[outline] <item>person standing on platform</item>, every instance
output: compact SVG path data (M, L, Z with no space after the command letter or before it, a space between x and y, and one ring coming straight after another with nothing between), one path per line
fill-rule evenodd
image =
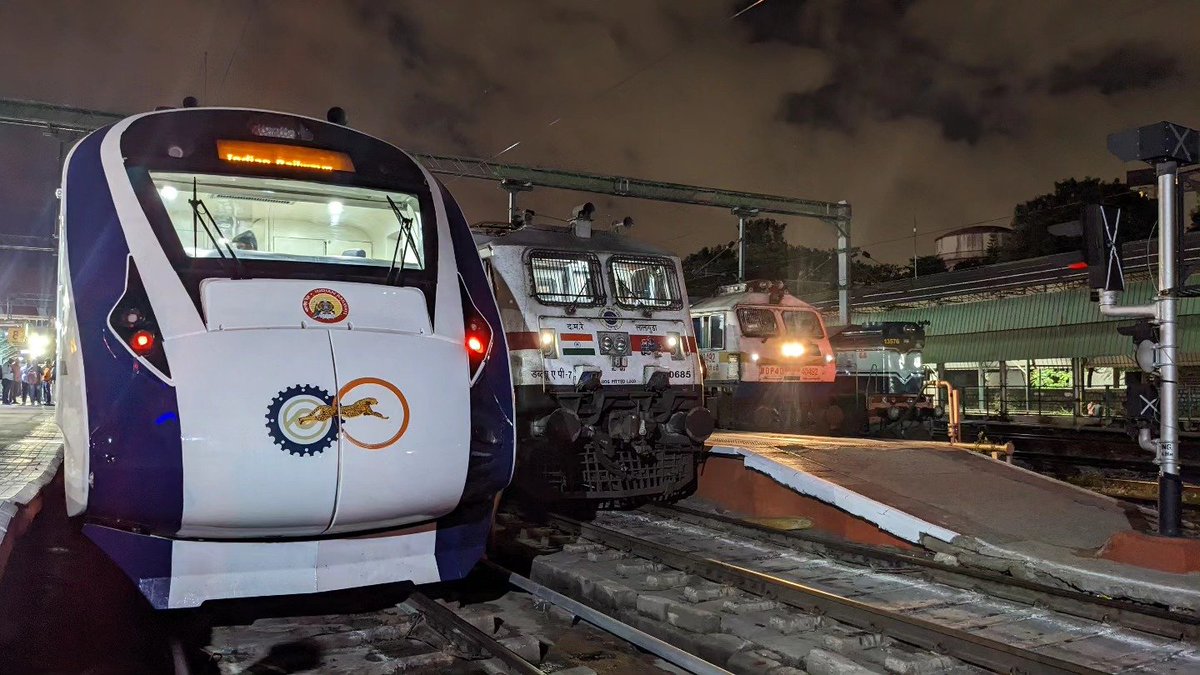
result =
M41 374L36 364L31 363L26 366L24 374L24 390L23 403L28 404L36 405L40 404L40 393Z
M17 404L21 398L23 390L23 372L18 357L13 357L7 367L8 370L12 377L13 381L10 397L12 403Z
M0 370L0 378L2 378L2 403L5 405L11 405L14 401L14 383L10 360L4 363Z
M54 379L54 366L53 362L45 362L42 374L42 399L43 405L53 405L52 396L52 386Z

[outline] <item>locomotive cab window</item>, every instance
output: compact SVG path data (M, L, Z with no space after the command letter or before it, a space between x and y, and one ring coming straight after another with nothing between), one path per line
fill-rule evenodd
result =
M775 313L769 309L749 308L740 308L737 312L742 334L747 337L772 337L778 335L779 331Z
M783 311L782 317L786 332L789 336L809 338L824 338L824 334L819 316L815 312L807 311Z
M720 314L715 314L699 317L693 317L693 324L698 349L723 350L725 346L724 316Z
M381 190L266 177L206 175L150 171L150 176L185 254L191 258L234 257L247 260L268 260L387 267L421 270L425 269L425 240L418 198L413 195Z
M537 250L529 255L528 264L534 297L543 304L582 307L591 307L604 305L605 297L600 280L598 259L593 255L559 251Z
M614 255L609 260L608 264L611 277L615 303L619 306L628 309L678 309L682 307L682 299L679 290L673 261L665 258L621 256Z

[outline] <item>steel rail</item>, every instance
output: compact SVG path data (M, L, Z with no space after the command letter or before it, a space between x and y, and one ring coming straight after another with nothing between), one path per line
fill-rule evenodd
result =
M1173 639L1200 639L1200 617L1177 614L1161 608L1096 596L987 571L947 565L928 558L868 545L858 544L803 531L782 531L728 516L701 511L677 505L642 507L642 511L790 547L800 542L819 548L896 566L918 567L936 581L960 588L980 591L996 597L1025 604L1036 605L1081 618L1115 624L1134 630Z
M646 651L655 655L676 666L698 675L732 675L728 671L699 657L616 619L576 600L557 592L488 560L484 560L480 564L505 579L508 583L538 598L548 602L581 619Z
M405 602L424 615L438 632L446 631L450 635L444 635L448 639L460 639L478 651L489 654L503 663L510 672L520 675L544 675L544 671L522 658L489 635L468 622L449 608L422 594L414 591Z
M601 526L555 515L549 518L552 524L603 544L720 583L736 587L746 592L775 600L806 611L816 612L858 628L881 633L903 642L952 656L968 663L999 672L1096 674L1103 672L1079 664L1015 647L1001 642L881 608L784 579L714 559L697 556Z

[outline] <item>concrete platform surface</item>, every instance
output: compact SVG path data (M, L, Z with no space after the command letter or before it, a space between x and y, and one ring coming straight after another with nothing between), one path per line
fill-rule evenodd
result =
M1173 574L1098 558L1098 553L1115 534L1146 529L1142 512L1130 505L946 443L819 437L782 434L717 432L708 441L715 455L742 458L745 468L765 474L784 487L875 524L880 529L901 540L956 556L961 562L1093 592L1200 611L1200 573ZM715 494L702 480L701 494Z
M36 499L41 491L54 477L62 460L62 441L53 419L53 408L34 406L0 406L0 571L2 571L12 544L11 537L19 534L18 529L28 526L28 519L32 514L19 517Z

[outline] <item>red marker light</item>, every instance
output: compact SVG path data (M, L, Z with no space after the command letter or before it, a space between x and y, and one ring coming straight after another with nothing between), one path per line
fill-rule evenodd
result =
M1088 268L1088 264L1085 262L1076 262L1068 265L1066 269L1073 270L1084 270Z
M477 354L483 354L484 350L484 343L477 337L473 335L467 337L466 344L469 350Z
M143 356L149 353L154 348L155 340L154 334L146 330L138 330L130 339L130 346L135 353Z

